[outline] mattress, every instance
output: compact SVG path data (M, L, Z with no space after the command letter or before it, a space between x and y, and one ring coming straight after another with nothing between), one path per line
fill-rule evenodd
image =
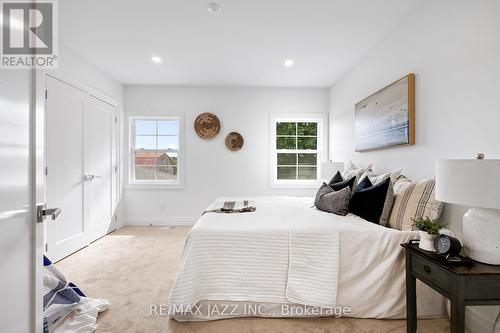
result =
M340 216L319 211L313 206L313 198L280 197L221 198L217 201L247 199L255 201L257 210L250 213L231 214L209 213L203 215L189 233L182 258L182 262L171 292L170 307L172 317L180 321L193 320L209 320L249 316L287 317L324 316L343 316L363 318L405 318L405 258L400 244L419 237L417 232L395 230L371 223L354 215ZM437 317L443 315L443 298L426 286L418 285L419 317Z

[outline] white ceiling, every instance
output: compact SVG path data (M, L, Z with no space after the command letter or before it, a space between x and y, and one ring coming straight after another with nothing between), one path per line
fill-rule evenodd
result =
M61 35L62 43L123 84L150 84L224 86L328 87L363 57L373 45L399 24L421 4L421 0L217 0L223 7L222 12L215 14L208 12L207 5L211 0L59 0L61 15ZM153 64L150 57L154 54L163 57L162 65ZM293 59L295 67L285 68L282 63L288 58Z

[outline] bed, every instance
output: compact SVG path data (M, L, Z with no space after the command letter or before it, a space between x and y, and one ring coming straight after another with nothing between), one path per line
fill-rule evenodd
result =
M179 321L198 321L250 316L269 317L344 316L363 318L386 318L393 319L405 317L405 293L404 254L400 244L419 237L416 231L399 231L368 222L354 215L340 216L323 212L314 207L313 197L249 197L243 198L218 198L217 202L230 200L249 199L254 201L257 208L255 212L235 214L205 213L188 234L179 271L171 291L170 308L171 317ZM419 285L419 317L438 317L443 315L443 298L423 285Z

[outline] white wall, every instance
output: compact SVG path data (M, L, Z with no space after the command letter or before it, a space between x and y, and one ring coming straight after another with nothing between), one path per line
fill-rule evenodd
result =
M287 89L271 88L267 89L241 88L208 88L153 86L126 86L125 91L125 113L136 113L162 112L167 115L171 112L184 113L185 119L185 188L180 190L158 190L126 189L125 193L128 224L169 224L194 223L206 207L216 198L222 196L289 195L313 195L316 189L271 189L269 182L269 113L328 113L328 89ZM218 136L210 140L202 140L194 132L193 123L197 115L204 112L213 112L219 117L222 127ZM232 131L237 131L243 135L245 142L241 151L230 152L225 146L224 141L226 134ZM128 156L128 147L125 147L123 154ZM126 132L129 127L125 124Z
M59 58L59 67L56 72L60 73L84 84L122 104L123 102L123 85L117 81L105 74L93 65L88 62L70 49L61 44Z
M500 36L500 2L493 0L487 1L441 0L429 2L417 11L373 49L364 59L330 88L330 158L336 161L356 161L362 164L374 162L378 172L396 168L404 168L405 174L415 179L433 176L435 159L445 158L471 158L478 152L483 152L490 158L500 158L500 108L498 102L500 87ZM354 104L411 71L416 74L416 146L363 153L354 153ZM457 206L446 206L443 218L460 237L462 233L462 215L465 209ZM469 317L469 326L473 331L490 330L498 309L491 307L481 312L484 317L473 323Z

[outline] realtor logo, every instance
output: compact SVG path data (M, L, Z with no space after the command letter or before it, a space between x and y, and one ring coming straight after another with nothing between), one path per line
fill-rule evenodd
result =
M58 35L57 18L57 5L55 0L41 0L32 2L24 0L4 0L0 2L1 6L2 23L1 30L1 68L9 68L20 69L35 68L39 69L46 68L57 68Z

